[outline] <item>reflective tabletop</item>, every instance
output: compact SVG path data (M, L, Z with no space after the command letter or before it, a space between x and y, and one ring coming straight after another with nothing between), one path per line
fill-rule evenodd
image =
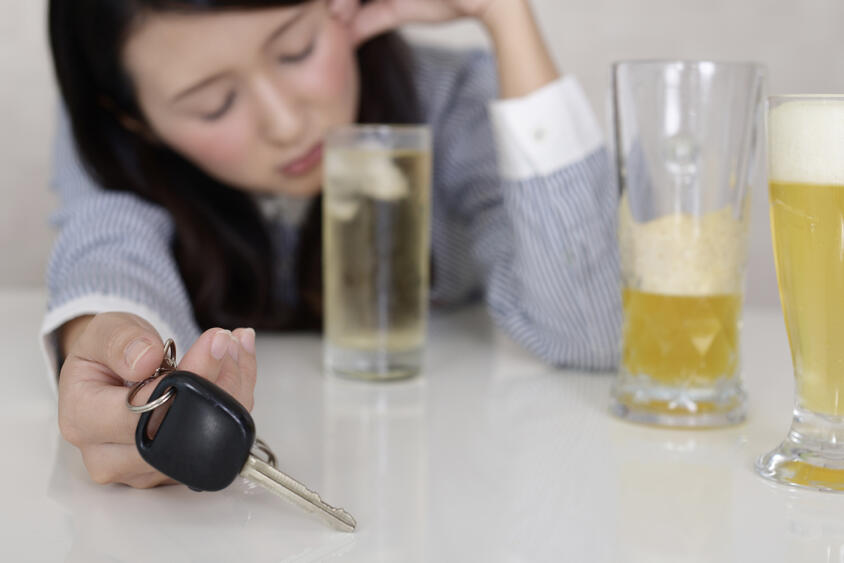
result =
M147 490L95 485L88 477L78 451L61 440L56 423L56 400L47 382L36 335L46 300L41 290L0 291L0 310L5 318L0 345L4 362L0 417L6 440L0 477L3 505L0 540L1 561L348 561L371 562L460 561L510 562L565 561L699 562L707 561L844 562L844 496L792 490L772 485L753 474L754 458L775 446L788 430L793 388L789 351L779 310L746 310L743 332L744 375L749 397L748 422L721 430L666 430L624 423L606 414L611 375L557 370L538 362L494 329L482 307L433 315L424 375L411 381L377 384L323 377L319 337L259 335L257 346L259 374L254 415L259 435L274 448L281 469L321 493L328 502L348 509L359 522L356 534L336 533L314 517L241 480L220 493L195 493L180 485Z

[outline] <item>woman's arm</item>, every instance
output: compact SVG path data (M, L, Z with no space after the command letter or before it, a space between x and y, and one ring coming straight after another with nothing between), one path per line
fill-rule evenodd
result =
M332 0L332 9L336 16L348 22L352 27L355 40L360 43L378 34L408 23L424 22L429 23L440 22L461 18L473 18L483 25L489 34L496 52L501 98L512 98L526 95L559 78L559 74L553 62L536 23L528 0L375 0L361 6L359 0Z
M103 190L88 175L78 157L66 117L60 114L53 161L53 187L60 200L59 208L52 221L58 232L47 269L48 309L41 330L50 370L54 381L58 364L83 325L85 316L115 310L133 313L148 320L164 338L175 337L180 350L186 349L199 335L189 299L171 251L172 221L166 211L132 194Z
M471 298L481 288L490 311L499 326L536 355L552 364L576 368L611 369L617 361L621 309L615 232L616 194L609 161L596 120L583 93L571 75L554 82L529 95L518 99L496 100L496 64L488 54L419 49L417 59L420 99L433 128L435 157L432 239L434 274L433 301L444 306L457 305Z
M533 92L559 78L559 74L544 43L529 4L528 0L492 0L478 18L490 35L496 55L499 83L499 96L504 99L524 96Z
M177 349L183 357L178 367L198 373L219 385L251 409L256 373L254 330L243 328L231 331L214 328L200 335L170 250L171 222L165 211L128 193L107 192L99 188L81 167L65 120L61 120L54 155L54 186L62 201L55 219L59 232L48 269L49 307L42 328L50 371L55 372L61 359L60 377L51 379L58 387L58 416L60 429L66 440L78 447L92 479L98 483L119 482L138 487L148 487L170 481L141 460L133 441L137 416L126 410L126 382L136 382L150 376L163 359L163 338L172 337L178 339ZM137 398L138 404L149 396L152 385Z

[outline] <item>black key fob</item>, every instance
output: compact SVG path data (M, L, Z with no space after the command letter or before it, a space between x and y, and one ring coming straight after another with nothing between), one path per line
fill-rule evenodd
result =
M159 408L142 414L136 428L135 441L142 458L165 475L198 491L215 491L223 489L233 482L243 467L254 443L256 434L254 422L248 411L235 398L213 383L195 374L185 371L174 371L161 379L152 394L150 400L160 397L170 388L174 391L173 397ZM168 409L152 438L147 431L151 416L158 409Z

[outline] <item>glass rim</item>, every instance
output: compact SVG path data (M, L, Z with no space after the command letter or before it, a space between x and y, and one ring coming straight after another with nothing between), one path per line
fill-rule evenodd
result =
M762 71L766 71L767 67L764 63L756 61L744 60L737 61L706 59L671 59L649 58L641 59L626 59L613 61L611 64L613 70L623 66L658 66L679 65L692 67L705 64L725 68L733 67L734 68L755 68Z
M349 124L343 125L330 129L327 136L332 136L338 134L361 133L387 133L391 132L402 133L430 133L431 127L427 124L397 124L375 123L373 124Z
M809 101L831 101L844 102L844 94L779 94L766 96L769 102Z
M369 141L388 148L425 149L429 150L432 137L431 127L426 124L347 124L329 130L324 139L326 148L335 148L350 147L358 143Z

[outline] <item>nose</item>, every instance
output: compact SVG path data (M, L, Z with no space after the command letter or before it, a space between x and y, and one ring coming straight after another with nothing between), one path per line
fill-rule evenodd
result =
M305 122L304 112L300 111L294 97L281 91L273 81L265 78L255 80L254 88L258 109L257 115L261 134L272 143L281 145L295 142L303 133Z

